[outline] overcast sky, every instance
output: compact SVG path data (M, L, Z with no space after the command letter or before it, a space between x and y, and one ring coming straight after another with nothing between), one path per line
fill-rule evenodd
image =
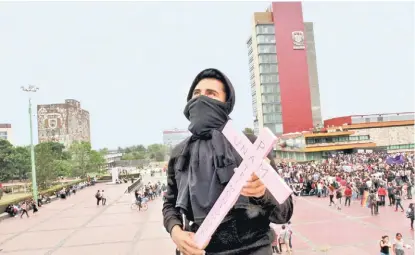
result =
M94 148L126 146L140 144L162 143L162 129L187 128L188 124L182 113L186 100L187 91L195 75L201 70L208 67L216 67L228 75L236 88L237 100L232 117L240 129L253 126L246 41L249 35L253 12L265 11L270 2L165 2L161 3L137 2L45 2L7 3L1 2L0 10L0 123L11 123L14 130L14 140L17 145L29 143L29 122L27 112L27 97L20 89L21 85L34 84L42 88L33 98L34 104L62 103L66 99L78 99L82 107L90 112L92 144ZM305 2L303 6L304 20L314 22L316 49L321 101L323 118L354 114L414 111L414 4L410 2Z

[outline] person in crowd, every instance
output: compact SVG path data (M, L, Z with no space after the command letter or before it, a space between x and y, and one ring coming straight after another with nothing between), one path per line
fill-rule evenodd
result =
M337 187L336 192L335 190L336 196L336 206L338 210L341 210L342 208L342 195L343 197L342 187Z
M104 190L102 190L101 193L101 203L104 207L106 204L106 200L107 202L106 196L104 194Z
M385 206L385 205L386 189L382 186L381 185L378 189L378 194L380 202L379 201L379 206Z
M101 194L100 190L98 190L95 195L95 197L97 201L97 205L98 207L101 200Z
M385 236L382 236L382 237L379 244L380 246L380 255L389 255L390 253L390 249L392 246L389 242L389 238L386 234Z
M393 206L395 205L395 201L394 188L392 183L391 181L388 185L387 191L389 200L389 206Z
M226 217L218 227L208 243L203 247L198 247L192 237L199 227L233 175L235 170L243 160L221 132L228 119L235 103L235 93L234 88L227 77L217 69L206 69L197 75L190 88L184 114L190 122L189 129L192 135L174 148L168 166L167 189L162 211L164 219L164 225L180 252L185 255L212 254L244 254L259 255L272 253L271 243L274 235L269 226L270 222L278 224L284 224L289 221L293 213L293 205L291 196L283 203L278 203L258 177L254 173L244 186L237 201ZM270 165L276 169L274 161L270 158ZM253 141L257 138L252 135L246 137ZM186 223L192 221L192 226Z
M344 206L346 207L347 206L351 207L350 206L352 194L352 190L350 186L347 186L344 193L345 197L345 202Z
M32 199L31 204L33 211L33 215L35 215L38 211L37 203L33 200Z
M374 189L372 189L369 194L368 199L369 206L371 211L371 215L378 215L378 205L377 200L378 202L376 190Z
M274 230L274 236L275 234L274 241L272 243L272 252L274 253L281 254L281 252L280 248L278 232L277 227L275 224L271 223L270 225L273 232Z
M401 233L397 233L395 237L395 238L394 242L392 246L392 250L393 250L395 255L405 255L405 251L404 248L410 248L410 246L404 244L403 238Z
M329 188L329 200L330 198L329 202L329 206L331 206L333 203L335 206L335 202L333 201L335 190L334 186L332 185L330 185Z
M395 198L395 205L396 203L395 211L398 211L398 207L400 207L402 212L404 212L404 209L401 203L402 197L401 191L397 189L395 192L394 196Z
M288 254L292 254L292 252L289 243L290 235L291 235L289 230L288 229L285 225L282 225L281 230L279 234L280 251L282 252L284 247Z
M415 212L414 203L410 203L406 213L406 217L410 219L410 228L412 232L414 229L413 225L414 221Z
M26 201L22 201L24 202L21 205L20 210L21 208L21 213L20 218L22 218L25 213L28 219L29 218L28 209L28 205Z

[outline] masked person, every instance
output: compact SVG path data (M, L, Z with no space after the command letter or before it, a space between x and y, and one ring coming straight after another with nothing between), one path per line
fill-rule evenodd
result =
M190 122L189 129L192 135L174 148L168 165L167 190L163 207L164 225L180 252L185 255L207 254L212 255L238 254L253 255L272 255L271 245L274 239L274 232L269 228L270 223L283 224L289 221L293 212L292 197L288 198L283 204L279 204L254 173L242 189L241 194L232 208L203 249L198 248L193 240L194 235L234 173L234 169L238 167L243 160L221 132L233 109L235 102L235 90L226 76L216 69L206 69L197 75L191 86L187 99L187 104L183 113ZM257 138L246 135L252 142ZM270 163L275 169L275 164L271 159ZM192 220L193 224L189 226L188 222Z

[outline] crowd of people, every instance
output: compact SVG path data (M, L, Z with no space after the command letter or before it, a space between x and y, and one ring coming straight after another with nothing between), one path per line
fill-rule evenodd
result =
M163 184L159 181L153 184L150 182L135 190L134 194L135 198L135 201L140 209L141 209L141 205L144 201L153 200L156 198L161 196L163 192L167 189L165 184Z
M52 200L50 196L46 194L39 194L37 201L32 198L26 200L11 204L7 206L4 212L8 214L11 217L17 217L19 214L22 219L25 214L29 218L29 211L32 211L34 215L38 212L39 208L43 205L51 202ZM96 180L94 179L92 180L78 183L78 184L71 185L67 187L64 187L60 190L54 192L54 196L58 199L67 199L72 194L76 194L77 190L85 189L83 188L95 185Z
M371 215L376 216L380 214L380 207L393 207L395 212L406 212L405 216L409 219L411 231L413 230L414 214L414 205L412 201L412 189L414 182L414 162L415 156L413 152L401 153L372 152L368 153L336 154L318 163L295 164L282 162L277 164L278 172L290 186L296 196L315 196L328 199L329 206L335 206L338 211L344 206L350 207L352 200L358 200L361 206L369 208ZM285 247L290 253L292 248L291 241L286 241L291 238L292 231L289 225L284 225L281 230L275 230L277 238L273 250L278 253ZM403 254L403 243L402 234L398 233L392 245L385 241L380 244L381 252L391 249L397 254ZM386 240L387 235L381 239Z

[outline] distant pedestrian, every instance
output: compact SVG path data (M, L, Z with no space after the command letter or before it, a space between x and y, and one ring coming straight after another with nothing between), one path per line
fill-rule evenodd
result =
M37 213L38 211L37 205L35 201L33 199L32 201L32 205L31 203L33 210L33 214Z
M21 217L20 215L21 219L25 213L27 216L28 219L29 217L29 215L27 211L27 203L26 201L22 203L21 208Z
M99 202L101 201L101 194L99 189L95 195L96 200L97 198L97 206L99 206Z
M410 219L410 227L412 232L414 229L413 225L414 221L414 215L415 217L414 208L415 210L414 205L414 203L410 203L408 208L406 212L406 217Z
M102 190L101 193L101 202L104 207L106 204L106 200L107 200L104 194L104 190Z

